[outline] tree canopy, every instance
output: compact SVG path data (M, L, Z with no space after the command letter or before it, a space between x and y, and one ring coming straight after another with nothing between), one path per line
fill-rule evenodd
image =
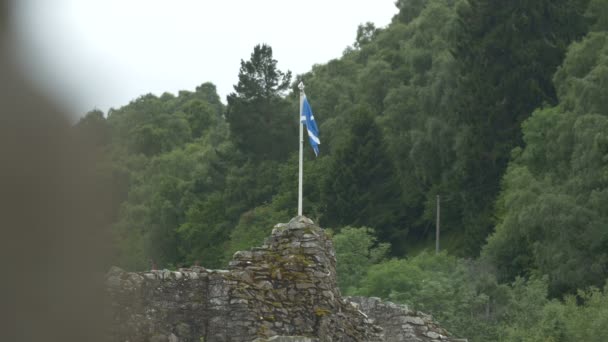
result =
M272 48L267 45L256 45L249 61L241 61L241 66L238 77L240 81L234 86L235 92L228 95L227 99L228 105L226 115L234 141L239 149L256 160L269 159L284 159L289 151L294 150L288 142L292 134L290 129L296 127L297 115L290 116L290 103L283 96L289 87L291 79L291 72L284 73L277 68L277 62L273 57Z
M608 256L608 134L608 3L604 0L504 1L482 0L398 0L397 13L387 27L379 28L368 22L352 29L356 40L338 57L295 77L279 69L270 45L256 45L249 59L241 61L234 87L224 106L211 82L178 94L144 95L105 114L93 109L73 129L107 156L97 166L114 206L101 214L115 239L113 263L130 269L171 268L198 263L207 267L223 267L235 251L263 243L275 223L295 217L297 200L298 82L303 81L322 134L323 148L319 157L305 150L304 213L322 226L333 229L337 254L340 286L345 293L378 296L430 312L453 333L473 341L599 341L605 339ZM441 195L442 252L436 255L426 251L434 248L435 196Z

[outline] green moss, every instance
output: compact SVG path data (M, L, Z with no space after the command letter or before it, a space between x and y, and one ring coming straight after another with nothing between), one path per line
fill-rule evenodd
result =
M296 264L300 264L306 266L311 266L314 264L305 256L300 254L296 254L291 257L292 258L287 258L288 261L291 262L295 261Z
M328 315L331 314L331 311L328 310L323 308L316 308L315 311L315 315L318 317L323 317Z
M271 278L274 279L278 279L281 273L279 268L273 267L271 265Z
M294 254L287 256L283 256L273 252L266 255L266 261L270 266L270 275L271 279L278 280L279 273L282 280L295 281L304 280L302 279L309 279L305 272L301 272L306 268L314 264L305 256L301 254Z
M305 227L307 228L303 228L305 229L303 230L305 234L309 234L313 235L316 234L314 230L312 228L308 227Z
M260 337L268 337L268 328L265 326L263 325L258 329L257 334Z

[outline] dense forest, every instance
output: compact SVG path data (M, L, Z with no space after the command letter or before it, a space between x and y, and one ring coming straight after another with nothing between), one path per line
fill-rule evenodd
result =
M213 83L204 83L192 91L141 96L122 108L89 112L73 128L94 143L103 158L97 169L113 205L101 214L114 241L112 262L128 269L168 268L196 264L221 269L235 251L259 244L277 222L286 222L297 213L298 83L303 81L321 133L321 153L317 158L309 147L305 151L304 214L332 231L337 251L340 287L345 294L376 295L430 313L453 334L475 341L608 341L608 134L608 0L542 0L520 1L466 0L396 0L398 11L386 29L367 23L356 29L356 41L339 57L298 76L279 70L270 45L256 45L249 60L242 60L234 89L223 104ZM441 196L442 253L434 254L436 196Z

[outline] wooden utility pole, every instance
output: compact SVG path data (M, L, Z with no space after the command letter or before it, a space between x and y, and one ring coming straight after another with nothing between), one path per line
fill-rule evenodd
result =
M439 254L440 246L440 197L438 194L436 197L436 247L436 254Z

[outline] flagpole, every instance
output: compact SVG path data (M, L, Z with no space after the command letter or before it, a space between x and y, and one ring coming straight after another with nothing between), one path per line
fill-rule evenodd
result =
M303 204L302 206L303 190L303 146L304 142L303 135L303 127L302 118L303 112L304 90L304 85L301 81L299 85L300 93L300 114L298 119L300 128L299 136L300 140L299 151L299 177L298 200L298 216L302 216L302 210Z

